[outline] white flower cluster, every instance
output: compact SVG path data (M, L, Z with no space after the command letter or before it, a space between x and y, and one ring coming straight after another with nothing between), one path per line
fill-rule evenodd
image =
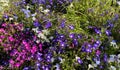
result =
M115 40L112 40L112 42L110 42L110 46L112 46L116 48L118 48L118 47Z
M36 33L38 38L42 39L47 42L49 42L48 38L46 36L50 33L48 32L50 31L46 30L39 31L39 28L38 27L36 28L31 29ZM39 40L35 41L38 43L41 41Z

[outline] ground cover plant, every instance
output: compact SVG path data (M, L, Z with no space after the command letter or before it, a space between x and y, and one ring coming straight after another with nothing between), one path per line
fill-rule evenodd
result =
M4 9L4 13L1 13L0 24L0 70L119 70L120 68L120 18L119 20L120 12L120 7L117 3L117 1L109 0L11 0L8 4L8 8Z

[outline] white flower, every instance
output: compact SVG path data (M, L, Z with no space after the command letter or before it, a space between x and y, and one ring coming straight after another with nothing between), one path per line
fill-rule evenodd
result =
M44 9L46 10L41 11L46 14L47 13L51 11L48 9Z
M29 9L31 7L27 5L26 8Z
M50 34L49 33L49 31L47 30L42 30L42 32L46 35Z
M41 5L39 8L42 12L43 8Z
M117 48L117 44L116 44L115 40L112 40L112 42L110 42L110 46L112 46L116 48Z
M117 57L117 62L120 63L120 54L118 54Z
M11 18L10 16L9 20L13 20L12 16Z
M36 43L40 43L40 40L36 40Z
M32 17L32 20L35 21L37 19L34 17Z
M55 62L53 61L55 60L52 56L51 61L51 62Z
M47 42L49 42L49 41L45 35L43 33L39 33L38 36L38 37L43 39Z
M110 62L114 62L115 60L115 56L117 55L110 55L110 57L108 61Z
M81 58L76 55L75 60L76 58L76 61Z
M37 26L36 28L32 28L33 31L37 33L41 32L37 29L39 29Z
M60 57L57 58L61 61L59 62L62 63L66 60Z
M55 68L56 66L56 70L60 70L60 65L58 64L56 64Z
M116 69L113 65L112 67L111 65L110 70L116 70Z
M88 70L92 68L94 68L94 66L90 64L88 66Z
M98 60L96 60L96 64L99 65L100 63L100 61Z
M73 7L73 3L71 3L70 6L71 9Z
M117 1L117 4L120 5L120 1Z

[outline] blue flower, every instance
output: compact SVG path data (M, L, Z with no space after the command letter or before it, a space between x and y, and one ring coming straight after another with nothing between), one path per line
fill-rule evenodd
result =
M70 38L74 38L75 36L75 34L74 33L70 33L69 36Z
M21 9L24 13L27 19L28 18L30 17L30 10L22 9Z
M77 60L78 63L81 64L84 62L78 57Z
M49 20L45 26L45 28L49 28L53 25L52 24Z
M65 26L65 21L62 21L61 25L60 23L61 28L64 28Z
M105 32L107 36L110 36L111 34L110 30L106 30Z
M74 26L73 25L69 25L69 29L73 30L74 28Z
M39 27L40 25L41 24L37 21L34 21L33 25L36 27Z
M101 34L101 30L100 30L96 28L94 29L97 34Z

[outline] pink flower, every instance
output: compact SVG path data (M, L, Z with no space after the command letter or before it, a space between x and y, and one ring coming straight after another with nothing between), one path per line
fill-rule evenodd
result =
M0 31L0 32L5 33L5 30L1 28Z
M3 35L1 35L0 38L3 39L6 37Z
M0 70L3 70L5 68L2 66L0 66Z
M9 62L12 66L14 63L15 62L11 59L10 58Z
M29 51L30 50L30 46L27 42L25 45L25 48Z
M12 42L13 40L14 42L14 38L11 36L7 38Z
M40 51L42 51L42 44L39 44Z
M25 40L22 41L23 44L27 44Z
M0 39L0 42L2 42L2 39Z
M97 54L99 56L101 53L100 49L99 51L98 49L96 52L96 56Z
M36 46L33 46L31 50L31 53L34 54L37 50Z
M2 26L4 26L4 27L8 25L5 23L3 23Z
M19 61L20 59L20 57L17 57L16 60Z
M16 68L20 67L21 64L20 63L16 63L15 66L16 67L18 67Z

